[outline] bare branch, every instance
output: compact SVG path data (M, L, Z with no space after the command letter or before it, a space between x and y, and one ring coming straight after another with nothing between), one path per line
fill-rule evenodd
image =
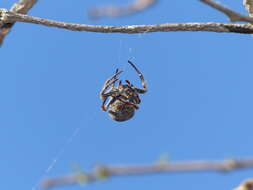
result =
M119 176L140 175L149 174L164 173L187 172L215 171L220 172L226 172L238 169L244 169L248 168L253 167L253 159L246 159L244 160L235 160L213 161L199 161L177 162L168 162L164 161L159 163L147 165L134 165L116 166L118 165L110 166L98 166L92 171L88 173L84 172L79 172L75 174L72 174L55 178L48 179L43 181L42 186L45 188L49 188L62 185L71 185L81 183L87 183L96 181L100 179L105 179L110 177Z
M202 2L214 8L215 9L216 9L225 14L228 16L231 22L235 22L240 21L247 22L253 24L253 18L251 17L245 16L230 9L226 8L221 5L210 0L199 0Z
M135 13L143 10L149 7L154 4L158 0L135 0L135 1L127 5L121 6L113 6L115 5L107 6L99 6L92 9L88 12L88 15L93 18L98 18L107 16L110 17L118 17L127 15Z
M26 14L33 6L37 1L38 0L20 0L20 1L16 3L11 7L10 11L11 11L22 14Z
M16 3L11 7L10 11L11 11L22 14L26 14L33 6L37 1L38 0L20 0L20 1ZM4 25L0 25L1 26L0 29L0 47L1 45L2 44L5 37L10 31L14 24L15 23L5 23Z
M93 25L79 24L60 22L52 20L39 18L21 14L15 13L4 9L0 9L0 25L1 27L1 22L4 23L21 22L38 24L46 26L55 27L76 31L84 31L104 33L127 33L131 34L136 33L162 32L183 31L200 31L219 32L236 33L253 34L253 26L245 24L235 24L213 23L185 23L167 24L145 25L116 26L109 26Z

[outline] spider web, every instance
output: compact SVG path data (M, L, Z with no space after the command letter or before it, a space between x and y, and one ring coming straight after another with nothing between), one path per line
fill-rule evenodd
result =
M134 47L130 45L128 45L129 43L125 40L124 42L124 39L119 39L118 57L117 65L123 69L123 71L127 71L128 69L128 67L127 60L133 61L134 63L137 57L136 52ZM146 35L146 33L140 33L132 36L135 36L131 38L135 39L134 40L134 45L136 42L137 41L142 40L144 35ZM127 59L123 59L121 58L125 55L127 58Z
M41 189L40 185L42 180L53 170L57 163L64 155L64 154L73 141L84 127L86 126L82 124L84 123L84 121L89 117L83 117L83 120L81 120L80 125L75 128L71 134L66 140L65 142L58 150L51 160L51 161L42 173L38 180L32 188L32 190L36 190ZM128 70L128 65L126 60L123 60L123 52L126 52L127 54L127 59L129 60L133 60L133 62L136 58L134 48L131 47L126 44L123 39L119 39L118 58L117 62L117 66L126 71ZM145 34L145 33L141 34L137 34L137 40L142 39ZM91 120L94 120L95 116L95 113L92 113L91 116Z
M42 173L38 180L32 188L32 190L36 190L41 189L40 185L42 180L50 173L57 163L62 157L67 150L70 145L80 132L86 125L83 125L83 121L87 119L89 117L82 117L85 118L80 121L80 126L77 126L73 131L70 136L66 139L65 143L59 148L55 155L52 159L52 160ZM91 120L94 120L95 116L94 118L95 114L93 113L92 112L91 117L92 115Z

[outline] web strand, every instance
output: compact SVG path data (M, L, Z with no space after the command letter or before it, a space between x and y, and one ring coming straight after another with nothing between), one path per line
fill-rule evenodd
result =
M32 190L36 190L41 189L40 187L40 183L47 175L53 169L57 163L62 157L66 151L69 145L70 145L80 132L81 130L85 125L81 125L83 124L83 120L85 120L86 117L83 117L85 118L80 122L80 126L76 127L69 137L67 138L65 142L60 148L50 163L46 168L36 184L32 187ZM91 114L91 121L92 119L93 121L95 113Z

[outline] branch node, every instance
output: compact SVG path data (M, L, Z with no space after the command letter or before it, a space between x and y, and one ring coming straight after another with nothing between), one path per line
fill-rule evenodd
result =
M98 164L95 168L95 177L100 180L105 180L110 176L110 172L106 167L99 165Z
M230 159L232 160L226 160L225 163L226 163L222 169L222 171L230 171L240 166L238 162L236 160Z
M84 172L78 172L75 174L76 180L80 185L88 184L90 181L89 176Z

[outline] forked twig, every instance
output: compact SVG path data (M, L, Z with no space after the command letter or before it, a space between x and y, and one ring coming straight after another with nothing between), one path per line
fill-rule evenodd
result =
M20 0L20 1L16 3L11 7L10 11L22 14L26 14L33 6L37 1L38 0ZM9 33L15 22L11 22L13 23L6 23L2 25L1 24L0 31L0 47L6 35Z

